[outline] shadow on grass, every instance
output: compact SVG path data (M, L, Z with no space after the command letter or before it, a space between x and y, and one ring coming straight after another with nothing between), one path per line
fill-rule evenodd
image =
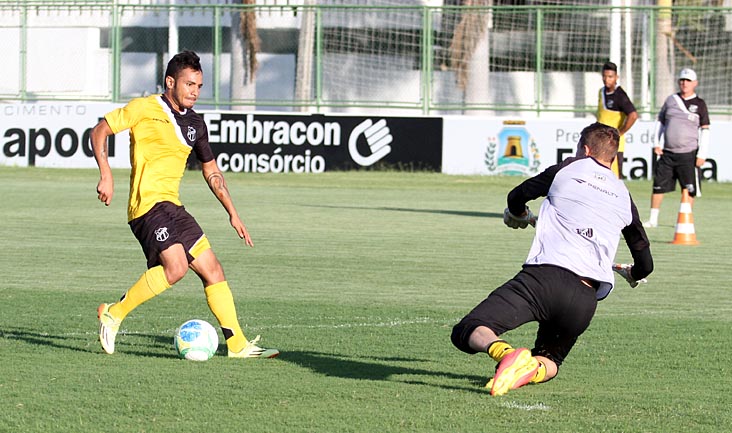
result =
M56 334L38 331L27 328L23 328L0 326L0 339L21 341L31 345L43 346L88 353L93 353L97 352L97 346L94 349L85 347L89 336L81 334Z
M338 209L372 210L383 211L405 212L420 213L427 213L448 215L473 217L488 218L498 218L503 219L503 213L488 212L466 211L435 209L421 209L409 208L387 207L374 207L352 206L315 205L308 204L300 206L308 207L329 208Z
M306 368L318 374L349 379L398 382L410 384L433 386L445 389L485 393L487 391L481 387L487 382L487 377L481 376L469 376L448 372L408 367L397 365L391 365L385 362L421 362L404 358L353 357L345 355L306 351L289 351L281 354L278 359ZM434 381L414 379L413 377L400 379L399 375L438 377L457 380L470 383L475 386L465 386L434 383Z
M20 341L30 345L41 346L92 354L104 354L98 342L96 332L82 333L67 333L57 334L35 330L30 328L8 327L0 325L0 339ZM132 334L119 333L117 352L129 355L162 358L177 358L173 345L171 337L162 335L136 333ZM144 343L136 342L127 346L123 341L131 338L148 340ZM160 349L165 347L170 349L170 353L161 353ZM147 350L134 350L142 347ZM122 340L122 344L118 343Z

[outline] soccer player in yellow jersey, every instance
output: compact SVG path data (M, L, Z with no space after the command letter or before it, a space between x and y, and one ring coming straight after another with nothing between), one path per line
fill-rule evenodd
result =
M232 294L222 268L200 226L179 201L179 186L189 154L193 151L201 163L202 173L210 189L228 213L230 224L245 244L253 248L253 242L233 203L208 141L208 132L202 117L192 110L204 81L199 57L190 51L184 51L174 56L168 64L165 74L165 90L164 94L134 99L124 107L111 111L92 129L91 138L94 155L100 170L100 179L97 186L98 198L106 205L110 205L114 192L114 184L107 153L107 136L130 129L131 166L128 221L132 231L140 243L147 259L147 270L116 303L99 305L98 314L100 325L99 338L105 353L114 354L116 336L122 321L133 309L164 291L183 278L190 267L201 279L209 307L219 322L226 341L229 357L252 358L273 358L279 354L278 350L261 348L256 343L260 337L248 342L239 324Z
M599 91L599 96L597 112L597 122L616 128L620 134L620 142L617 156L612 166L612 171L621 179L623 178L622 170L625 142L625 133L631 128L639 117L633 104L624 90L617 83L618 78L617 67L613 62L608 62L603 65L602 76L604 85Z

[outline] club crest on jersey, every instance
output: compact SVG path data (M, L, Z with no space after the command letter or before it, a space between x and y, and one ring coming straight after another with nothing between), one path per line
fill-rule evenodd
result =
M594 173L594 178L600 181L604 181L603 182L607 180L607 177L603 174L599 173L595 172L597 173Z
M191 126L188 126L187 129L187 137L189 141L194 141L196 137L196 129Z
M594 233L592 228L585 228L583 229L579 228L575 230L578 234L586 238L592 238Z
M169 238L169 235L167 227L162 227L155 230L156 241L163 242Z

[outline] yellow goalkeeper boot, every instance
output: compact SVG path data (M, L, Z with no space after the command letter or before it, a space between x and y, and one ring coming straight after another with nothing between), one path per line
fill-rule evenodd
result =
M495 376L487 383L486 388L490 385L491 395L496 396L505 395L510 389L516 389L529 383L536 373L539 367L539 362L531 354L530 350L525 348L520 348L505 356L498 365Z
M115 340L122 320L117 319L109 313L109 307L114 304L111 304L102 303L98 308L98 317L100 326L99 331L99 340L105 352L109 354L113 354L115 350Z
M259 334L254 340L247 342L247 344L241 351L237 352L228 351L228 357L237 358L272 358L276 357L281 353L276 349L266 349L258 346L257 344L260 339Z

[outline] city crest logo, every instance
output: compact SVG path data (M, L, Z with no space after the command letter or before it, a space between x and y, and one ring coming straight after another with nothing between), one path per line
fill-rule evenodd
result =
M517 120L505 120L503 126L496 136L488 138L488 146L484 156L484 160L487 170L492 174L519 175L532 175L538 172L540 164L540 156L536 142L525 127L525 121Z

